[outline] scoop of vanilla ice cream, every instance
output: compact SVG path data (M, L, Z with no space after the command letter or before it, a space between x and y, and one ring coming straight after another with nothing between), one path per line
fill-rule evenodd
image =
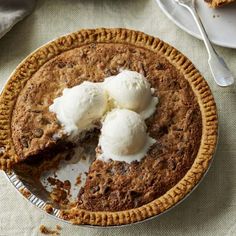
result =
M155 112L156 106L158 102L158 98L152 96L152 90L149 83L142 74L134 71L125 70L115 76L112 76L105 79L104 83L104 87L107 91L111 100L113 101L115 107L128 109L137 112L145 119L151 116Z
M103 123L99 140L99 145L101 148L101 154L98 154L98 158L104 161L108 161L110 159L118 161L124 161L130 163L133 161L140 161L146 154L151 145L155 143L155 140L150 137L149 136L146 131L147 128L143 119L139 114L130 110L124 109L115 109L108 113Z
M107 107L107 97L106 93L101 86L97 83L87 82L83 82L82 84L69 88L64 89L62 96L55 99L53 103L49 108L50 111L55 113L57 118L64 127L64 130L69 134L75 134L79 133L84 130L92 128L94 126L94 122L98 120L103 116L106 111Z

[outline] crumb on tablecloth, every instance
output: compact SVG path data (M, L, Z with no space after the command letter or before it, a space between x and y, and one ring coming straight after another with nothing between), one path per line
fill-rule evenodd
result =
M60 231L62 228L60 225L56 225L56 229Z
M62 228L60 225L56 225L56 229L54 230L50 229L44 225L41 225L39 229L41 231L39 232L46 235L50 235L55 236L60 235L60 234L59 230L60 232Z

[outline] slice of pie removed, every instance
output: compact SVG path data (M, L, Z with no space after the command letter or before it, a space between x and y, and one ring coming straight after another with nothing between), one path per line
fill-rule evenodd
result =
M224 5L226 5L230 3L235 2L235 0L205 0L205 3L206 1L209 5L211 7L215 8L220 7Z

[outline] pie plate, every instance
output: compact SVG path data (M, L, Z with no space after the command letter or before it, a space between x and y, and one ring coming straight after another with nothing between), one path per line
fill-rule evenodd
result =
M131 45L157 53L165 58L182 73L185 83L190 85L196 97L201 112L202 124L202 131L200 147L192 166L178 183L161 196L154 200L148 203L136 208L120 211L92 211L80 209L76 209L73 213L77 217L71 221L63 220L66 222L72 223L77 225L111 227L128 225L137 223L157 217L171 209L178 204L190 194L196 187L205 175L212 161L217 143L218 129L216 106L212 95L207 83L194 66L184 55L174 48L157 38L145 34L141 32L125 29L102 29L82 30L62 37L52 41L36 50L23 61L19 65L10 77L3 90L1 96L1 108L7 107L9 101L16 99L15 93L18 93L22 85L24 86L26 81L47 62L58 55L69 50L85 45L106 43ZM62 181L69 180L71 184L70 201L76 200L78 189L83 185L86 178L85 172L88 172L89 168L95 157L95 149L96 145L90 143L83 147L77 147L74 151L81 154L73 157L69 159L60 157L59 167L49 171L45 171L40 179L35 179L32 175L31 169L27 168L19 162L19 158L15 151L11 135L8 131L7 127L11 127L9 122L11 113L7 113L8 109L2 109L0 116L2 126L7 128L1 132L0 143L5 145L6 153L1 152L0 161L0 167L6 170L12 167L12 171L6 172L6 176L16 189L21 193L32 203L52 216L62 220L64 219L63 214L64 209L51 200L49 192L51 187L48 184L48 177L56 177ZM23 82L19 87L19 82ZM11 91L15 91L14 95ZM78 182L78 174L80 177Z

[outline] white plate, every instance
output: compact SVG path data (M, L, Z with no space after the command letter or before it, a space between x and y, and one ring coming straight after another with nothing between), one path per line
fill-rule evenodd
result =
M236 4L230 4L226 6L219 9L212 9L208 7L204 0L197 0L197 10L199 14L208 33L210 40L215 44L226 47L232 48L236 48ZM161 9L175 24L188 33L198 38L201 38L200 34L196 25L191 15L188 10L180 6L173 0L156 0L158 4Z

